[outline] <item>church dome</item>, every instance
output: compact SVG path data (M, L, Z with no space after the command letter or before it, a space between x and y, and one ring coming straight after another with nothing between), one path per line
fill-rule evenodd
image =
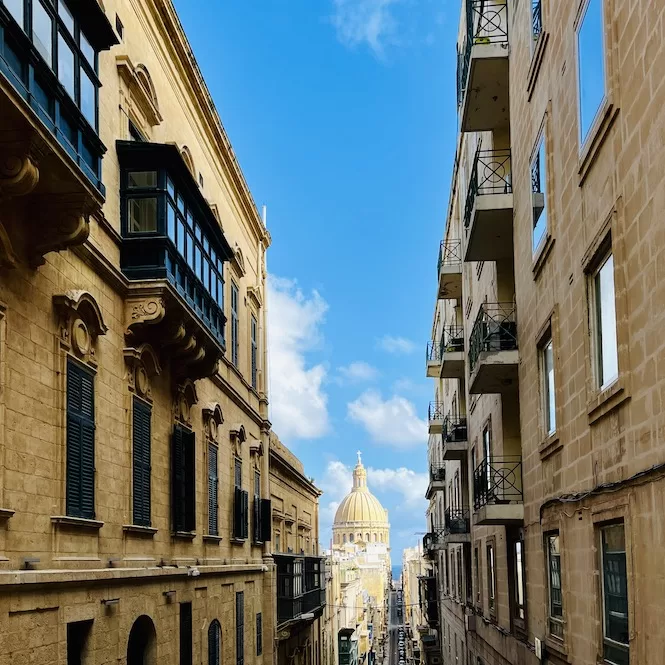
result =
M351 491L341 502L335 514L333 528L356 524L366 526L388 527L388 512L383 508L380 502L369 490L367 486L367 473L359 457L358 462L353 472L353 487Z

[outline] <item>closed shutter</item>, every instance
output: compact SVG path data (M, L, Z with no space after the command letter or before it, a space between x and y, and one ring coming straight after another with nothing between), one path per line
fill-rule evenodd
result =
M208 449L208 533L211 535L218 535L218 451L217 446L213 444L209 444Z
M220 665L221 659L220 660L221 652L221 627L218 621L214 620L210 625L208 632L208 665Z
M249 495L247 491L242 491L242 538L247 539L248 537L249 511Z
M239 487L235 487L234 491L233 528L234 537L239 539L242 538L242 489Z
M135 397L133 401L133 524L145 526L150 526L151 522L151 417L151 408L146 403Z
M244 665L244 592L236 592L236 665Z
M255 496L253 500L253 541L256 543L262 543L261 532L261 516L260 509L261 511L260 497Z
M256 617L256 652L257 656L262 654L262 614L257 612Z
M180 603L180 665L192 665L192 606L191 602Z
M172 486L172 515L173 531L185 531L185 498L184 491L185 487L184 476L184 463L183 436L184 430L180 426L176 426L173 431L172 444L171 476Z
M271 541L272 531L272 516L271 499L261 499L261 513L260 517L261 529L261 539L263 542L267 542Z
M67 419L66 490L66 511L69 516L91 519L95 518L94 503L94 436L95 432L94 415L94 375L70 359L67 366Z
M196 531L195 508L196 503L195 464L195 433L185 429L183 439L184 443L185 477L185 531Z

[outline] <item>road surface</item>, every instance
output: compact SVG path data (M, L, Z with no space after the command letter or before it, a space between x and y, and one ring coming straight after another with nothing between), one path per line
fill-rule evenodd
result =
M388 645L387 658L384 665L399 665L400 658L398 644L398 628L402 626L403 618L403 609L401 614L398 613L398 603L397 592L390 592L389 611L388 634Z

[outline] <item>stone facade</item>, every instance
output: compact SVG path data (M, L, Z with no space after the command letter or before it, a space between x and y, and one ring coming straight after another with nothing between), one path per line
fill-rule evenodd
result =
M460 25L460 131L444 240L439 293L431 336L436 343L451 325L462 329L464 371L454 377L452 347L428 364L428 375L436 378L435 402L430 409L429 461L431 468L428 551L437 571L441 624L433 628L444 661L499 665L540 662L589 664L600 662L662 663L665 650L656 621L663 614L657 553L663 548L658 507L663 493L662 340L664 292L659 268L665 239L657 211L665 198L665 175L660 137L665 126L665 86L661 85L663 6L648 1L498 2L465 4ZM579 72L579 60L601 62L606 83L593 115L580 129ZM466 418L463 443L450 436L453 419ZM618 526L616 546L606 546L606 529ZM459 291L455 284L452 253L460 270ZM584 40L599 25L595 48ZM550 538L558 537L558 552L552 558ZM615 370L606 381L602 374L615 359ZM601 267L609 266L602 286L598 277ZM445 468L442 483L435 477L439 467ZM494 319L482 315L496 305ZM544 355L551 340L551 362Z
M191 624L192 663L274 663L276 574L268 537L257 542L252 497L269 498L270 425L267 411L265 343L265 253L271 240L253 201L170 0L105 0L103 9L93 0L76 4L77 15L99 44L98 136L107 148L100 172L106 195L66 152L17 91L2 60L0 100L5 130L10 122L18 140L0 141L0 540L0 662L15 665L75 662L96 663L177 663L186 643L183 634ZM169 166L184 174L189 196L207 219L215 219L224 279L225 348L205 321L208 304L197 313L190 292L179 290L165 278L128 277L120 157L115 144L138 136L170 153ZM72 513L68 495L68 401L69 362L89 373L94 384L94 502L86 518ZM176 533L173 526L172 434L177 424L194 435L191 529ZM135 524L133 420L138 401L150 410L149 515L145 523ZM249 493L248 534L236 532L236 485ZM208 633L221 625L221 661L210 660ZM308 496L312 548L316 546L317 500ZM216 500L210 498L210 451L217 450ZM1 25L17 29L1 1ZM65 210L57 207L65 193L77 201ZM211 533L211 510L218 511L217 528ZM232 283L239 289L232 316ZM244 655L235 637L243 635ZM286 488L293 479L279 480Z

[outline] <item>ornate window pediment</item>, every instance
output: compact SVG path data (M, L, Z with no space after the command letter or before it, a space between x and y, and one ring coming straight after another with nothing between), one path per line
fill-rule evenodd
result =
M128 347L123 350L124 357L128 367L128 378L129 390L146 400L152 401L152 392L151 379L161 373L161 369L158 357L152 346L148 344L141 344L136 348Z
M192 409L198 401L197 393L194 384L191 380L187 379L176 387L174 403L174 417L176 421L185 425L191 428L192 422Z
M208 439L214 442L219 442L219 429L224 421L223 414L220 405L217 403L207 403L202 409L202 413L205 432Z
M70 350L83 361L96 364L95 357L96 345L98 337L105 334L108 329L104 322L101 310L96 300L89 292L82 290L70 290L63 294L53 296L53 302L60 319L60 343L63 348Z
M240 423L236 423L231 425L229 433L231 441L234 445L235 453L237 457L242 457L242 445L247 439L246 431L244 425Z
M160 112L155 88L147 68L143 64L134 65L129 57L125 54L116 56L116 65L121 79L125 84L129 92L130 105L134 104L150 126L157 126L162 122L163 118Z
M231 260L233 266L237 273L239 277L245 276L246 272L244 256L242 250L236 242Z

